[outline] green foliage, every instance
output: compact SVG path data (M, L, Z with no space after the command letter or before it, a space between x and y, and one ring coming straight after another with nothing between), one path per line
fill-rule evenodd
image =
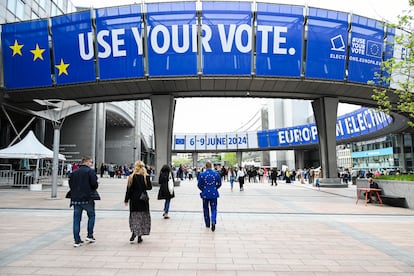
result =
M388 180L405 181L414 181L414 174L402 174L398 175L383 175L375 179L382 180ZM414 185L414 182L413 183Z
M187 166L185 165L190 165L191 161L190 159L182 158L177 158L172 161L172 162L175 167L178 167L180 165Z
M394 90L387 88L381 88L377 87L373 89L373 93L372 98L379 104L379 109L388 114L392 111L395 111L401 113L406 116L409 120L408 124L412 127L414 127L414 103L413 99L414 83L413 75L414 71L413 65L414 63L414 34L411 29L414 17L413 14L414 0L409 0L410 9L398 17L399 19L397 24L386 24L390 28L394 28L403 30L402 34L395 37L395 44L399 45L406 51L402 52L403 59L398 59L392 58L382 62L382 68L383 72L387 72L387 76L376 74L376 77L380 78L384 84L397 83L399 88ZM371 80L370 84L374 84Z
M232 153L225 153L223 158L226 163L227 168L228 167L231 167L235 165L237 165L237 157L235 152L230 152Z

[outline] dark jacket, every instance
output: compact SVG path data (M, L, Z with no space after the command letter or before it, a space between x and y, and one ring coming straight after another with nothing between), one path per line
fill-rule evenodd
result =
M127 186L124 203L125 202L126 204L129 200L129 206L130 212L140 211L139 212L145 211L149 211L149 201L144 201L139 199L142 192L146 190L151 190L152 188L152 184L150 180L150 176L147 176L146 181L146 186L144 182L144 176L142 175L136 174L130 177L134 177L133 178L131 186Z
M92 190L97 190L98 186L97 176L96 175L95 170L85 165L80 165L79 168L72 172L69 180L69 184L71 192L71 197L72 201L86 201L90 200L90 195Z
M174 182L174 178L172 174L173 173L166 172L162 172L159 177L159 185L158 200L166 199L170 199L175 197L175 195L174 190L172 194L171 195L168 188L168 184L169 178L170 176Z

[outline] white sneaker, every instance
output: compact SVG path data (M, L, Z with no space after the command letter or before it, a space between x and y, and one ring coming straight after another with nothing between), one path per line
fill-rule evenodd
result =
M92 243L96 242L95 238L92 236L90 237L86 237L86 239L85 240L90 243Z
M75 241L73 245L75 247L80 247L82 245L83 241Z

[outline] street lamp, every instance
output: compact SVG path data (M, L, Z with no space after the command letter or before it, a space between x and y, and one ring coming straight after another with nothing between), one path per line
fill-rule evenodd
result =
M73 100L66 100L54 99L44 100L34 99L35 102L41 105L46 106L47 110L39 111L35 112L36 115L45 119L50 120L53 126L54 132L52 172L52 185L51 198L53 199L57 197L57 182L58 170L59 154L60 134L60 130L63 124L64 119L68 116L82 111L89 110L91 106L82 106L77 102Z

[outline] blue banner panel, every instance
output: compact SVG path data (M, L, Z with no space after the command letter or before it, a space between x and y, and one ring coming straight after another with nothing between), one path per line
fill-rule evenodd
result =
M366 83L373 80L376 85L380 84L380 79L374 74L376 73L381 74L381 65L383 52L384 30L384 24L378 21L354 15L352 18L352 23L350 43L349 61L348 70L349 73L348 80L353 82Z
M262 130L257 132L258 147L261 148L265 148L269 147L269 143L268 134L267 130Z
M257 3L257 10L256 47L256 75L261 76L273 76L300 77L301 73L302 64L303 40L302 42L304 17L303 16L303 7L273 4Z
M101 80L144 77L143 56L143 45L141 5L126 6L98 9L96 13L97 41L98 47L98 54L99 74ZM88 57L93 58L93 53Z
M375 156L392 155L393 153L393 148L391 147L387 148L384 148L380 149L372 150L357 152L352 152L351 155L352 158L371 157Z
M2 47L4 67L5 88L10 89L49 86L52 85L50 64L51 66L50 53L48 41L48 27L47 20L39 20L35 21L9 24L2 25Z
M96 80L94 61L94 47L93 34L91 22L91 16L89 11L85 12L69 14L52 18L52 37L54 52L54 58L56 82L58 84L64 84L94 81Z
M251 62L252 58L252 18L251 3L243 2L206 2L202 1L202 43L203 75L250 75L252 68Z
M309 78L313 78L339 80L344 80L345 76L346 55L348 39L348 14L341 12L313 8L309 8L306 64L305 76Z
M387 29L386 42L384 58L384 62L394 57L394 46L396 42L395 43L396 29L394 28L388 27ZM391 74L389 72L382 70L382 76L385 78L389 78ZM381 81L381 85L385 87L390 87L390 82L385 81Z
M276 130L268 130L269 144L270 147L275 147L279 146L278 131Z
M149 75L153 77L162 76L186 76L197 75L197 23L195 2L176 2L172 3L147 4L148 42L148 65Z
M292 127L278 129L279 146L305 145L308 144L318 143L318 138L317 129L315 124L310 124L306 125Z

